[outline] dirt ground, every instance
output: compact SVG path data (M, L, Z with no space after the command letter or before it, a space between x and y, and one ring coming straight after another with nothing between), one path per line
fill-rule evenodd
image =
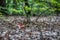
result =
M36 17L30 17L30 18L18 16L10 16L8 17L0 17L0 40L60 40L60 17L53 16L45 17L38 17L40 18Z

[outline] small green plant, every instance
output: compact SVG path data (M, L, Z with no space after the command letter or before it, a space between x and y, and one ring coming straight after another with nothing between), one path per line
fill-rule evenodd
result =
M0 5L1 7L0 7L0 10L3 14L8 14L8 15L22 15L22 16L27 16L28 15L28 16L38 15L41 16L42 14L43 16L45 15L48 16L48 15L55 15L55 13L60 13L60 3L59 0L5 0L6 4L5 7L3 7ZM59 10L57 11L57 10ZM6 12L4 13L4 12ZM27 4L26 4L27 3ZM58 12L59 11L59 12Z

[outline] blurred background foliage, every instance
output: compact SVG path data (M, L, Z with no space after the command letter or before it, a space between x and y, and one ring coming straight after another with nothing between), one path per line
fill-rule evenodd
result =
M60 11L60 0L1 0L0 3L0 15L14 15L27 16L44 16L55 15L59 15Z

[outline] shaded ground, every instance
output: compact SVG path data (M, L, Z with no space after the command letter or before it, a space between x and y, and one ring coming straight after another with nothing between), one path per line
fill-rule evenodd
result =
M53 16L49 17L39 17L37 20L37 17L30 17L29 22L27 22L27 18L25 17L20 17L16 16L18 17L12 16L8 17L1 17L0 20L0 40L60 40L60 17L57 18L56 16L51 17ZM17 26L19 22L22 23L23 23L24 27L21 27Z

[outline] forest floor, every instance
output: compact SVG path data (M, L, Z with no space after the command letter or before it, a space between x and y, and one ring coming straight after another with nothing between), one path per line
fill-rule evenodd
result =
M19 16L10 16L6 17L0 17L0 40L60 40L60 17L55 16L43 17L30 17L30 18Z

